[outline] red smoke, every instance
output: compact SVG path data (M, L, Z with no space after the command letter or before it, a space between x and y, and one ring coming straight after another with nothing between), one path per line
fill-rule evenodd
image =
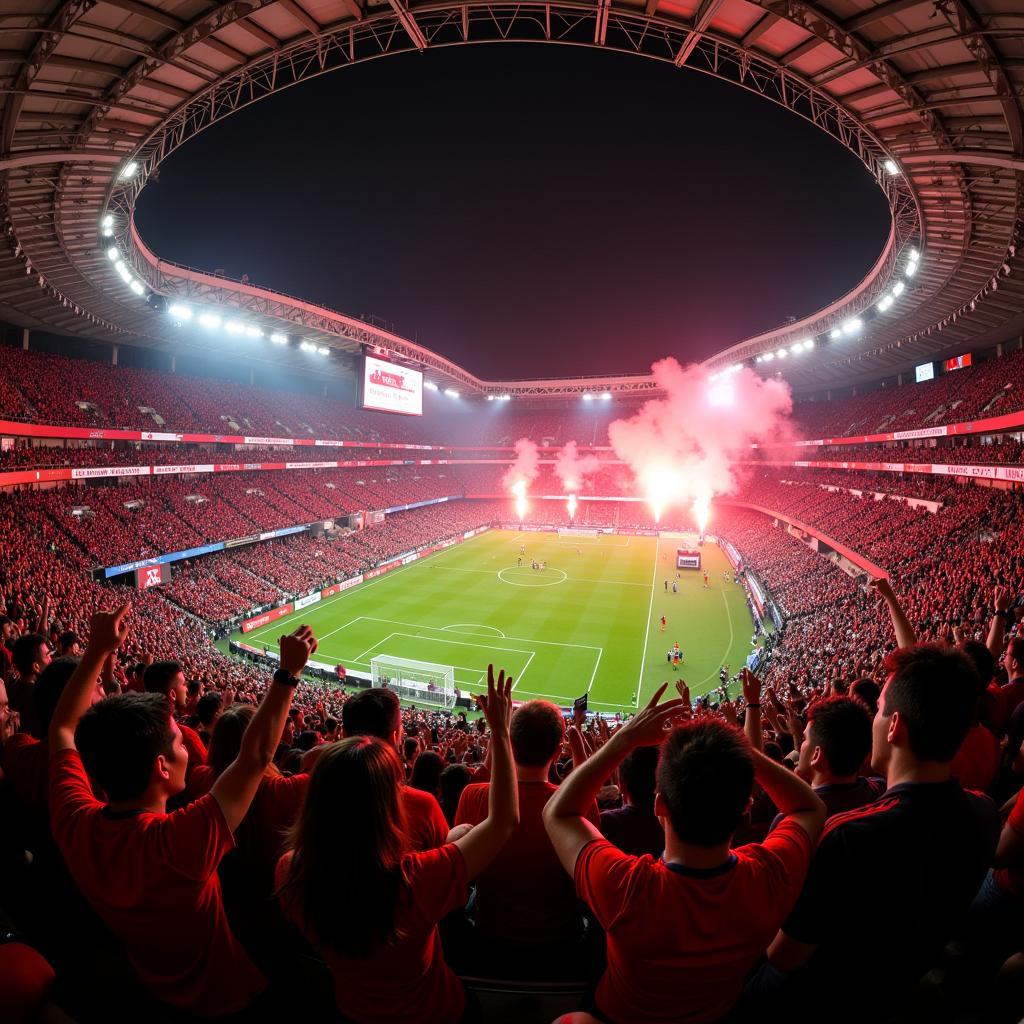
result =
M569 441L559 452L556 458L554 468L567 493L576 493L580 491L587 476L595 472L600 468L601 462L596 455L579 456L576 441Z
M532 441L526 438L522 438L515 443L516 460L503 476L502 482L504 487L510 490L522 481L528 488L539 473L539 465L538 446Z

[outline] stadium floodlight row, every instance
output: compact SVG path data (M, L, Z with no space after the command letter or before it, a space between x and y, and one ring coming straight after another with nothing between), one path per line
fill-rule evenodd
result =
M163 159L195 135L239 109L307 78L390 53L427 49L436 37L448 45L498 39L579 43L664 60L730 81L814 123L849 149L871 173L892 209L892 232L876 263L850 293L805 319L732 346L712 361L713 370L743 362L784 374L797 391L846 385L905 370L954 346L995 344L1011 336L1022 301L1020 239L1024 137L1021 62L1012 55L1013 17L990 0L971 5L917 2L882 5L856 0L837 14L821 3L808 18L803 4L772 12L739 1L703 8L699 24L659 4L619 4L611 17L601 0L570 5L544 4L544 33L538 38L534 6L418 0L406 5L364 5L355 0L326 0L312 17L282 0L261 4L259 26L249 24L245 6L219 4L188 20L154 5L158 17L134 19L120 27L121 43L96 37L83 22L86 6L70 5L42 36L28 32L5 50L17 87L5 100L4 202L9 249L0 256L0 317L29 328L41 326L103 340L161 347L201 344L164 312L168 305L188 305L252 334L253 358L299 369L331 352L376 346L423 366L434 384L466 395L554 395L651 390L646 375L599 381L484 381L427 348L349 317L273 291L171 264L146 249L132 222L136 199ZM49 18L45 0L26 0L25 16ZM66 96L77 88L97 101L67 109ZM216 72L202 52L207 47L218 52ZM208 69L198 78L186 69L190 64ZM271 342L273 336L299 340L297 344Z

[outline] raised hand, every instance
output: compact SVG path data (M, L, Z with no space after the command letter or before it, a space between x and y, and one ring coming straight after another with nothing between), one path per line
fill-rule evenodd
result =
M279 642L280 648L280 665L294 677L299 676L310 658L317 648L318 643L309 625L301 625L292 633L281 637Z
M123 621L131 606L129 602L112 611L101 611L94 613L90 620L90 631L88 645L97 651L101 651L108 654L117 650L128 636L129 628Z
M994 590L994 606L996 611L1001 613L1007 611L1010 606L1012 595L1010 589L1001 585L997 585Z
M627 742L634 747L659 745L676 719L681 718L685 710L683 700L678 698L669 700L663 704L658 703L669 685L666 681L658 689L644 708L627 723L615 733L615 738Z
M486 695L475 695L475 700L493 734L497 736L505 734L508 730L511 714L511 692L514 681L512 675L506 678L504 669L500 669L497 680L494 675L494 667L491 663L488 667L488 686Z
M720 708L722 715L728 724L734 726L738 726L738 718L735 706L727 699L722 701Z
M743 698L747 706L756 705L760 704L761 698L762 684L760 679L752 672L748 668L744 667L741 671L741 678Z
M894 593L889 580L886 576L871 579L868 585L868 589L886 601L894 597Z

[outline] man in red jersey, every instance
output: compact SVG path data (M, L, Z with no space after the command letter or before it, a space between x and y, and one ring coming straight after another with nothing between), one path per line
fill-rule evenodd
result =
M403 725L399 699L393 691L382 688L371 688L360 691L342 706L342 734L344 738L361 735L374 736L392 745L401 755L403 734ZM446 843L449 830L446 819L434 795L405 786L403 790L403 802L413 851L423 851L442 846Z
M88 648L62 694L50 723L50 813L53 836L81 893L118 939L147 990L159 1000L194 1015L213 1019L238 1013L250 1007L267 983L234 937L224 911L217 869L222 857L233 848L233 833L245 817L280 738L298 677L317 644L310 629L304 625L281 640L279 668L243 738L239 756L219 777L208 795L168 815L167 801L183 791L188 757L180 731L162 694L123 694L92 703L97 679L105 659L120 647L128 633L126 604L114 612L99 612L92 616ZM93 796L90 776L108 796L105 805Z
M578 950L582 934L582 918L571 880L564 873L542 823L542 810L558 788L549 781L551 765L561 750L565 729L561 711L548 701L534 700L520 706L511 717L510 735L516 770L520 817L511 838L478 880L474 910L479 955L491 971L496 965L514 973L524 971L535 973L546 966L563 971L574 950ZM462 793L454 824L475 826L487 818L490 783L470 784ZM600 819L596 802L592 801L586 812L586 819L597 828Z
M823 804L804 781L751 747L739 730L715 721L689 722L665 731L688 710L682 698L658 705L668 683L662 685L645 708L570 775L544 809L544 823L565 870L574 876L579 895L588 903L607 935L607 966L594 996L600 1019L634 1023L719 1021L740 998L744 981L798 897L825 814ZM663 858L629 856L612 846L584 816L603 783L633 749L662 742L655 810L666 832ZM755 779L782 812L785 819L763 843L731 848L731 839L748 808Z
M153 661L145 670L143 681L145 691L151 693L163 693L169 701L172 714L179 716L186 714L188 703L187 685L182 665L176 660ZM182 740L189 754L189 770L199 764L205 764L207 759L206 747L196 731L188 725L179 722Z

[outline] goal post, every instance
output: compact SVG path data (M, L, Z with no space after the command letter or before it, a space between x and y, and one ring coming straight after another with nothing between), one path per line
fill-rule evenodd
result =
M400 698L451 708L455 706L455 668L450 666L380 654L370 659L372 686L392 689Z

